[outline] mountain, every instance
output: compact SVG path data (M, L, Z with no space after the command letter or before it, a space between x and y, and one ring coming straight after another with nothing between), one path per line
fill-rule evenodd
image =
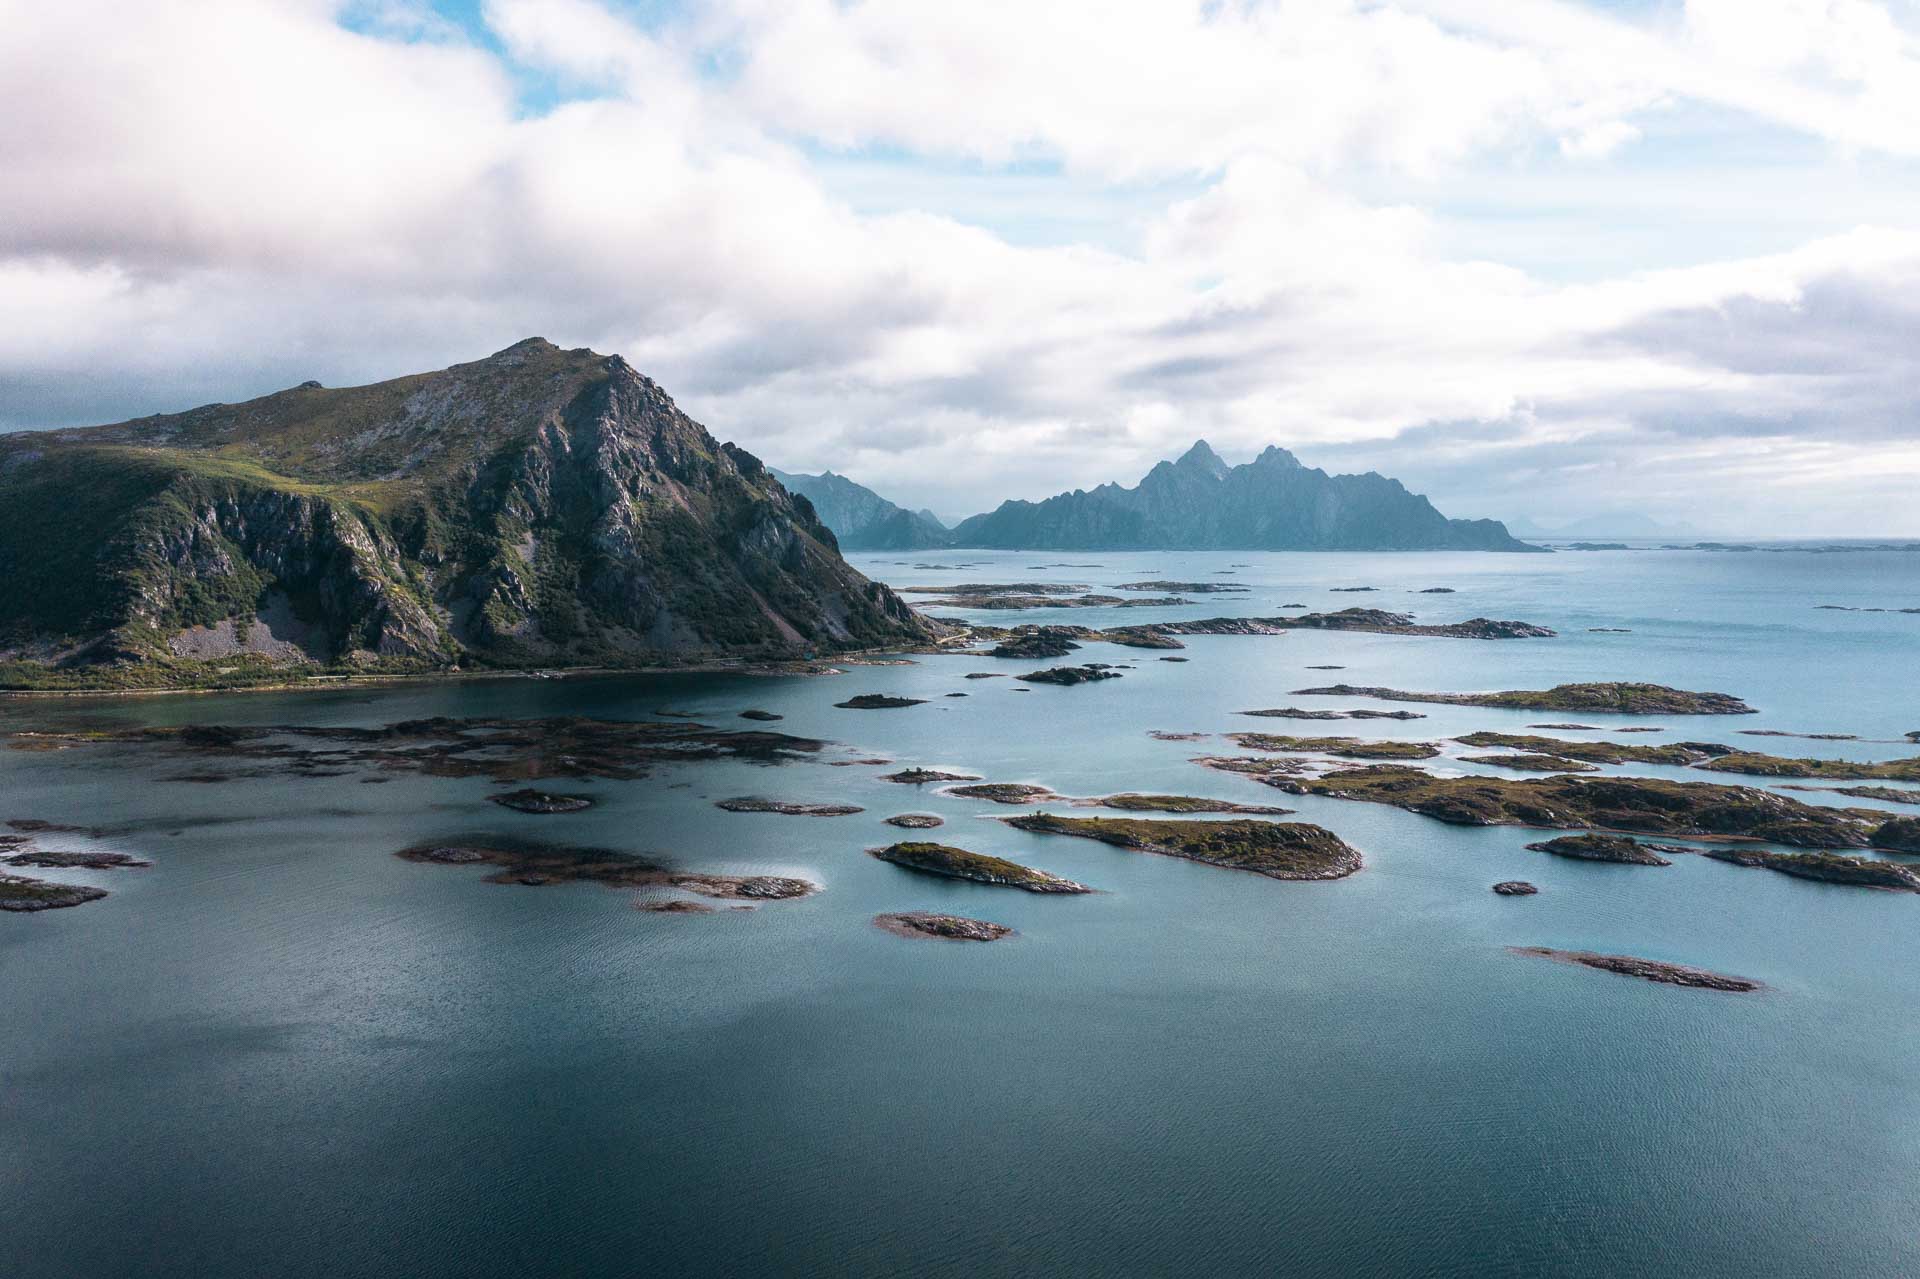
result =
M834 532L843 550L887 550L939 548L951 545L951 533L928 512L908 512L854 481L829 471L818 475L794 474L771 470L787 489L808 498L820 520Z
M755 457L712 436L620 357L559 348L536 337L477 362L348 390L309 383L259 399L98 427L0 436L0 683L82 681L166 684L298 669L419 670L453 665L635 665L712 655L772 657L920 642L928 628L896 595L850 568L806 501L791 497Z
M1012 549L1484 550L1505 551L1537 550L1513 538L1497 520L1447 520L1423 497L1376 473L1334 476L1302 465L1290 452L1271 446L1250 463L1230 468L1201 440L1176 461L1159 463L1132 489L1109 483L1089 491L1077 490L1036 503L1009 500L991 513L969 517L953 531L955 546Z
M1517 535L1553 539L1582 539L1623 538L1633 540L1694 539L1705 536L1700 530L1684 522L1665 523L1637 512L1613 512L1588 516L1560 526L1544 527L1530 521L1515 521L1512 529Z

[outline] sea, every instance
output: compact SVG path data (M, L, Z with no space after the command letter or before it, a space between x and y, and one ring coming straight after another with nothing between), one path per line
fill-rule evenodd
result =
M1526 850L1540 831L1453 826L1393 808L1282 792L1192 763L1237 730L1424 740L1578 720L1591 740L1712 740L1793 756L1892 760L1919 752L1920 597L1920 552L1862 547L1674 550L1637 546L1549 555L931 551L850 556L860 570L896 586L1049 581L1107 588L1152 579L1244 586L1172 607L937 613L992 624L1111 625L1353 607L1537 622L1557 638L1495 641L1347 633L1190 637L1179 654L1093 643L1054 663L947 653L805 677L732 674L471 679L286 692L0 701L0 733L196 724L378 726L425 716L658 720L662 710L831 742L805 761L669 763L641 780L552 783L598 801L589 812L533 816L491 805L486 778L295 776L270 768L197 783L177 753L108 741L58 751L0 750L0 818L85 827L35 836L42 847L128 851L150 868L24 872L110 890L87 906L0 919L0 1276L177 1277L651 1275L1913 1276L1920 1265L1920 896L1826 885L1684 855L1665 868L1577 862ZM1142 790L1289 806L1361 850L1365 869L1337 882L1289 882L1005 826L1014 808L880 779L905 766L941 768L1086 798ZM393 855L409 844L496 836L634 852L684 870L805 877L813 896L703 914L644 913L630 888L487 884L487 868L414 864ZM1426 719L1320 724L1244 717L1250 708L1389 706L1294 690L1336 683L1427 691L1524 689L1630 679L1742 696L1756 716L1636 718L1406 704ZM1100 890L1055 897L920 876L866 855L906 833L881 820L908 811L945 818L927 837L1046 869ZM1511 953L1518 945L1625 953L1759 979L1758 994L1679 988ZM993 944L904 939L874 926L876 913L962 913L1016 930ZM740 795L861 805L848 817L726 812L714 801ZM1119 678L1072 688L1019 683L1034 667L1089 661L1122 665ZM920 700L896 710L836 707L870 692ZM1779 782L1634 766L1680 780ZM1539 885L1531 898L1489 892L1511 878ZM1826 791L1792 791L1806 803L1863 804ZM1515 777L1450 757L1431 766ZM1755 729L1856 740L1740 736Z

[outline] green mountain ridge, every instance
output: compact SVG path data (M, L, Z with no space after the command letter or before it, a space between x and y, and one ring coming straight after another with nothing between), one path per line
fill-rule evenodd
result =
M716 439L620 357L559 348L536 337L469 364L356 388L330 389L311 383L240 404L219 404L107 426L0 435L0 686L169 685L330 670L409 671L468 666L641 666L725 657L774 658L925 642L929 626L888 589L853 571L806 499L788 493L756 457Z

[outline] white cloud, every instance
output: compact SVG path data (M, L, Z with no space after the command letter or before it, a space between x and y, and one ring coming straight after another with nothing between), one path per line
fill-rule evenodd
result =
M1133 476L1199 434L1241 455L1270 442L1428 482L1468 514L1589 493L1593 478L1656 495L1680 466L1696 499L1733 508L1759 457L1796 468L1792 506L1811 521L1870 518L1920 532L1908 502L1857 473L1920 387L1910 357L1920 232L1860 229L1779 254L1558 286L1493 260L1458 260L1417 192L1439 170L1577 165L1584 175L1657 145L1664 112L1679 99L1713 100L1854 147L1908 145L1862 110L1902 111L1913 44L1877 5L1779 3L1750 25L1701 0L1667 22L1633 25L1567 5L1459 0L1114 6L1075 1L918 6L729 0L653 31L589 0L490 0L483 11L504 57L460 37L413 4L355 5L356 33L322 0L36 6L0 0L0 355L0 427L100 420L264 391L303 379L366 380L473 357L531 333L625 353L727 436L797 470L833 465L910 504L958 514L996 499ZM828 194L812 146L895 147L987 164L1049 155L1085 190L1184 173L1183 190L1108 243L1024 247L928 207L858 213ZM576 99L529 115L516 98L517 74L556 76ZM1397 175L1407 200L1362 199L1354 173Z

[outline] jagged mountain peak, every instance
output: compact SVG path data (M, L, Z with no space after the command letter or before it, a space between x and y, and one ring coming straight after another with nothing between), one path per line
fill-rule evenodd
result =
M1201 470L1222 478L1231 470L1204 439L1198 439L1175 461L1174 466L1184 469Z
M1077 490L1036 503L1012 502L963 522L954 532L955 545L1011 549L1257 549L1336 550L1442 549L1533 550L1510 536L1498 522L1448 520L1425 499L1378 475L1334 475L1306 466L1285 449L1269 445L1251 463L1228 468L1202 439L1176 461L1159 463L1132 489L1108 482L1089 492Z

